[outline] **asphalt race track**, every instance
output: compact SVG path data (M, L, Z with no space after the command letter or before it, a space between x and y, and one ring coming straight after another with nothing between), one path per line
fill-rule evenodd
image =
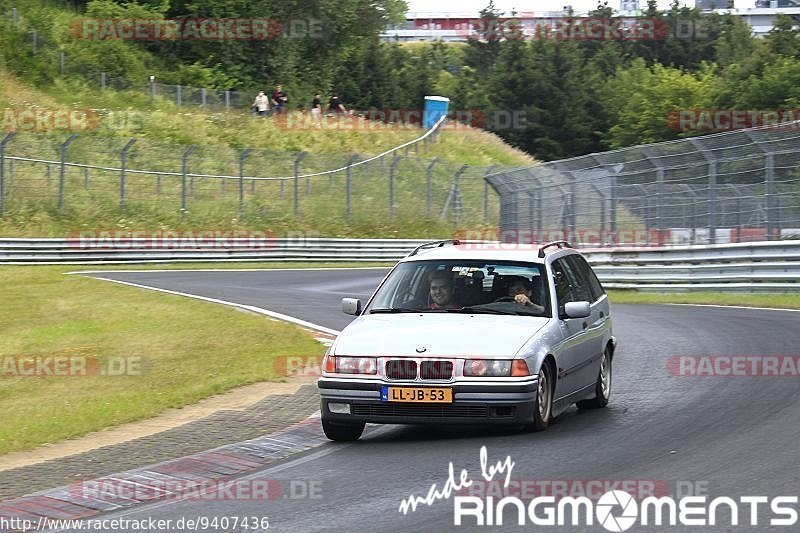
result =
M691 486L710 497L799 496L800 486L800 377L687 377L671 375L666 368L669 356L744 355L800 355L800 312L705 307L615 305L613 309L615 334L620 344L614 360L613 395L608 409L580 412L574 408L558 418L545 433L525 433L514 429L485 431L474 428L379 426L369 428L360 442L349 444L329 443L248 477L304 486L303 479L319 490L316 498L303 498L302 490L271 501L160 502L103 516L127 519L268 516L271 531L438 531L474 528L474 518L468 518L461 528L454 528L452 496L405 514L399 513L400 502L412 495L424 497L433 483L441 490L447 479L450 461L457 473L466 468L470 479L481 480L480 447L487 446L489 465L510 456L514 463L511 479L587 486L587 480L626 481L645 488L649 481L678 497L677 488ZM267 308L334 329L342 329L352 318L340 312L340 299L345 296L366 298L385 273L385 269L322 270L104 273L97 276ZM630 531L797 531L798 526L769 526L769 519L777 517L766 504L758 507L758 527L749 525L750 507L740 506L739 526L634 526ZM596 522L590 526L535 526L528 521L524 527L502 526L502 530L537 531L607 531ZM729 524L729 512L720 511L720 524ZM507 508L506 520L515 524L516 513ZM224 531L254 531L232 527Z

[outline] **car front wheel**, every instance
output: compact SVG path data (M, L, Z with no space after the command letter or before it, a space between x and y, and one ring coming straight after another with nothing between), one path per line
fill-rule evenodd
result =
M611 392L612 376L612 359L607 347L601 357L600 369L595 388L596 397L592 399L579 401L576 404L579 409L600 408L607 406L609 402Z
M354 441L359 439L363 432L365 427L365 422L353 423L332 422L323 418L322 423L323 430L327 438L334 441Z
M545 362L539 370L537 392L537 398L534 413L534 420L530 427L534 431L540 431L546 429L549 424L552 412L553 390L553 378L551 366Z

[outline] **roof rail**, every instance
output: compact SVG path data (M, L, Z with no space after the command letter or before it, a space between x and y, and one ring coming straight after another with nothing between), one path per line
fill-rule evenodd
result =
M454 246L462 244L460 240L454 239L445 240L435 241L424 243L415 248L408 256L414 256L420 251L424 249L438 247L442 247L449 244Z
M557 240L559 241L554 241L546 244L540 247L538 254L538 258L545 258L545 250L550 247L558 247L559 249L568 248L574 248L565 240Z

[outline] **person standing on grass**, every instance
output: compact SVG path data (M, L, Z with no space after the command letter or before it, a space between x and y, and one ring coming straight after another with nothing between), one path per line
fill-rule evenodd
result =
M321 127L321 117L322 113L321 98L321 93L316 93L312 103L311 111L311 115L312 123L316 125L317 127Z
M259 116L265 116L269 108L269 100L263 90L258 93L254 101L253 107Z
M328 114L339 114L337 113L345 114L347 111L345 107L342 103L338 96L335 94L329 99Z
M286 104L288 100L287 93L283 90L281 85L279 83L272 94L272 100L274 108L276 114L280 114L284 112Z

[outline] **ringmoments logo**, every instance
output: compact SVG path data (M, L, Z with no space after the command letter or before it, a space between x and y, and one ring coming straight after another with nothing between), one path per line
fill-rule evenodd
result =
M586 496L570 496L538 495L527 500L516 496L462 495L475 484L500 483L506 491L512 483L511 476L515 465L510 456L493 464L489 462L486 446L480 449L480 478L473 478L467 469L461 469L457 475L453 463L449 463L447 479L440 489L434 482L425 496L410 495L400 503L399 512L406 514L416 511L419 506L432 505L442 500L453 498L454 525L467 527L503 525L536 526L592 526L596 524L606 530L618 533L629 530L635 525L702 526L796 526L798 519L798 496L741 496L737 499L723 496L714 498L698 494L678 497L654 495L637 498L628 491L617 488L608 489L595 500ZM578 484L583 489L596 484L585 481ZM645 485L655 492L657 484ZM641 487L641 481L630 480Z

